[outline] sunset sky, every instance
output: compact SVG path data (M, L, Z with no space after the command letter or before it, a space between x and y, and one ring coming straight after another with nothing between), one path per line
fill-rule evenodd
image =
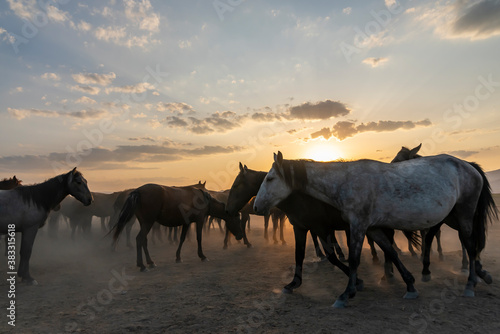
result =
M500 1L383 1L242 1L238 0L176 1L66 1L48 1L0 1L0 178L16 175L26 183L39 182L77 166L87 178L91 190L104 192L136 187L149 182L171 185L184 185L206 180L209 189L228 189L237 173L239 160L253 169L268 171L271 165L273 152L281 150L286 158L309 158L320 160L371 158L389 162L403 145L413 147L423 142L422 155L447 153L481 164L487 172L500 167Z

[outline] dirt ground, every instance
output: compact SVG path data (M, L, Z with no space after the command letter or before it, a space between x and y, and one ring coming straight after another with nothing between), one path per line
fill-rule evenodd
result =
M448 228L443 228L444 261L440 262L434 250L431 260L432 281L424 284L420 279L421 264L418 259L409 255L403 238L397 241L403 250L402 260L415 276L420 296L415 300L404 300L405 286L398 274L393 285L380 284L383 267L372 263L368 248L364 249L359 273L366 287L350 301L347 309L335 309L331 307L337 296L344 290L347 280L340 270L325 262L317 262L309 239L303 285L291 295L280 294L283 286L291 280L294 261L294 243L292 227L287 223L285 235L288 245L276 245L263 239L263 223L261 218L253 216L251 231L247 234L254 247L248 248L234 240L227 250L222 250L223 236L218 230L211 230L203 239L204 252L210 261L202 263L197 256L195 234L184 245L182 253L183 263L175 264L175 245L167 242L153 245L149 237L150 253L158 268L142 274L135 265L136 250L126 248L122 237L116 252L110 252L110 238L104 238L97 223L93 225L92 240L85 240L80 236L76 242L70 241L68 229L61 228L58 240L54 241L47 236L46 227L39 231L31 261L31 273L39 282L39 286L27 286L18 282L16 286L16 327L7 325L8 284L5 278L0 280L1 314L0 333L132 333L282 333L289 332L322 333L342 332L353 333L500 333L500 223L496 222L490 226L487 246L482 255L483 266L493 275L493 284L478 283L475 298L461 297L467 277L460 273L461 255L457 234ZM6 278L6 261L0 261L0 273Z

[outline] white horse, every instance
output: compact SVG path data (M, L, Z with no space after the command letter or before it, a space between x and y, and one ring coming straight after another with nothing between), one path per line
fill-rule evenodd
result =
M22 186L9 190L4 190L0 191L0 233L7 233L13 225L15 228L15 232L22 232L20 255L21 257L19 264L17 274L23 281L35 285L38 283L30 276L29 269L29 262L32 251L33 244L38 230L45 222L50 211L57 207L69 193L85 205L90 205L92 201L92 196L87 186L87 182L81 173L75 169L65 174L60 175L39 184L27 186Z
M411 231L434 227L439 224L450 214L454 217L459 227L459 235L467 250L470 262L468 281L465 288L464 296L474 296L474 288L477 282L477 274L482 278L490 275L482 270L479 255L485 245L487 220L492 214L496 215L496 208L492 199L488 182L482 170L477 166L448 155L441 155L410 160L392 164L369 160L364 160L349 162L331 162L325 163L301 160L284 160L280 151L274 158L274 164L261 185L255 201L254 208L256 212L264 212L284 200L294 191L300 191L325 202L340 210L344 219L349 223L351 232L349 255L350 278L346 289L332 306L342 308L346 306L348 298L354 297L356 292L355 285L363 241L369 227L384 227ZM417 291L410 294L406 293L405 298L417 298Z

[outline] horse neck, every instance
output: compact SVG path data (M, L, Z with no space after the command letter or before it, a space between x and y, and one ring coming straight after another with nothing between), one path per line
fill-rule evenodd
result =
M63 174L58 176L39 184L28 186L20 187L17 189L21 189L23 198L31 200L35 205L39 207L43 207L46 211L50 211L55 207L69 194L68 190L66 186L67 178L67 174Z
M208 214L211 216L218 218L224 219L228 216L227 215L225 211L225 204L213 198L211 198L209 202L208 209Z
M266 172L260 171L247 170L247 178L251 178L250 179L248 183L250 185L247 190L246 195L247 198L245 198L247 203L252 197L253 197L257 195L259 188L267 174Z

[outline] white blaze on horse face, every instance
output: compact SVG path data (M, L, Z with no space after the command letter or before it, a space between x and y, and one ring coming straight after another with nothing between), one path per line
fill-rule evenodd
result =
M292 190L285 182L275 170L275 163L264 179L257 194L254 205L254 210L258 213L262 213L267 212L271 208L275 206L285 199L289 196Z

